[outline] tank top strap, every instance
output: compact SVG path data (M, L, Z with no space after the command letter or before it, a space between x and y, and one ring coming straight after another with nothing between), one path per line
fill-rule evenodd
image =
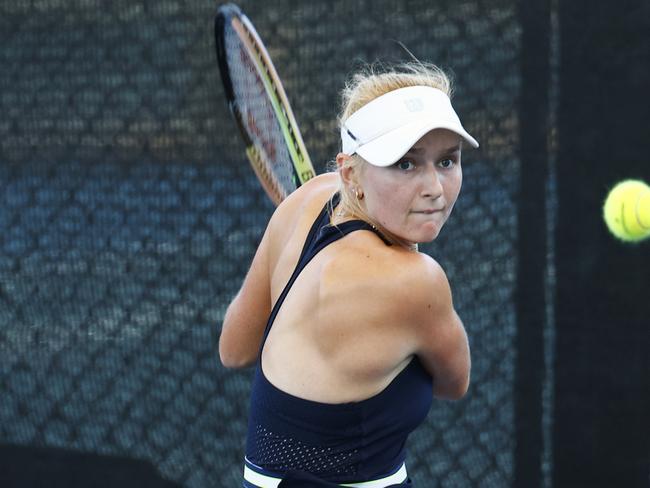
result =
M328 225L334 208L337 206L340 200L340 195L337 191L326 203L313 223L307 236L297 264L301 264L300 263L309 250L322 228Z
M260 349L260 354L275 318L293 284L301 272L314 256L325 247L352 232L359 230L369 230L375 233L383 240L386 245L391 245L377 229L363 220L350 220L337 225L330 225L331 213L340 201L340 196L337 191L325 205L314 222L308 234L297 264L291 276L273 307L266 326Z

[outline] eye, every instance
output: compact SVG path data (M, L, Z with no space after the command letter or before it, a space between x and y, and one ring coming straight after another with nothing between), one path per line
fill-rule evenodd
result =
M438 163L439 166L445 169L451 168L455 163L455 160L450 158L448 158L446 159L440 160Z
M412 160L408 159L401 159L395 164L398 169L405 171L409 171L415 168L415 164Z

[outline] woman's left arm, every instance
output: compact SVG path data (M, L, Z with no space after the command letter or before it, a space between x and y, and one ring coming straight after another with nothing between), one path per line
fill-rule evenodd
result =
M454 309L449 283L443 269L431 258L425 255L420 255L424 262L422 274L414 273L410 290L411 302L409 306L413 320L417 346L415 350L423 365L429 372L434 380L433 392L435 397L455 400L465 395L469 386L471 362L468 338L462 322Z

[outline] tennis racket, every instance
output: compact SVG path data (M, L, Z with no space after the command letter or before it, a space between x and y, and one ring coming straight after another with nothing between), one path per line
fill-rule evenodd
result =
M269 55L254 27L239 7L233 4L226 4L219 8L215 20L216 52L222 80L229 107L245 143L247 156L258 178L269 197L277 205L290 193L315 175L313 168L282 84Z

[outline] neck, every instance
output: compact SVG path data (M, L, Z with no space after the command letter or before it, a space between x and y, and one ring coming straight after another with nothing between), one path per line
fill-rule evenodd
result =
M353 213L344 211L340 204L331 212L330 224L334 226L350 220L361 220L372 226L374 230L380 233L384 238L384 240L397 247L413 252L418 252L418 244L407 241L393 234L371 219L363 215L357 215Z

